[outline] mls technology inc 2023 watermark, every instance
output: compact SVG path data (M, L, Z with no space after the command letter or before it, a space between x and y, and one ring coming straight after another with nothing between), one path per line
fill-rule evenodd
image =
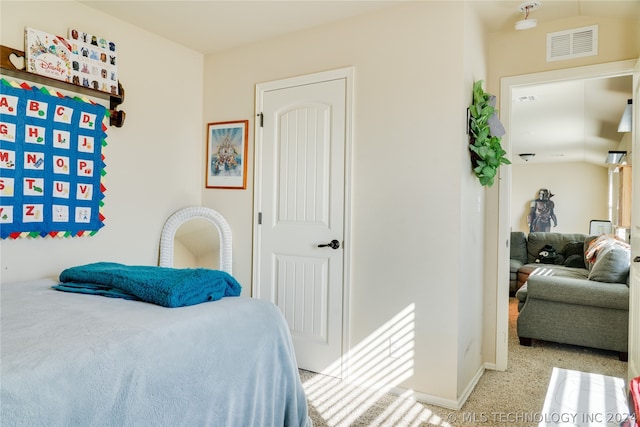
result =
M464 423L508 424L515 425L529 423L542 423L557 424L566 423L578 425L595 423L605 425L614 424L619 425L623 423L634 419L634 415L627 413L602 413L598 412L588 413L566 413L518 412L451 412L447 418L447 422Z

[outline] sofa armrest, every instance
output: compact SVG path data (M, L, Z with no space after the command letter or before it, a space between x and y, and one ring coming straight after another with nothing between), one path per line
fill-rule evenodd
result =
M527 238L525 233L523 232L512 231L510 234L510 259L519 261L523 264L527 263L528 258L527 251Z
M527 298L534 298L543 300L556 301L569 304L592 306L625 310L629 310L629 288L626 284L614 283L606 283L582 279L567 277L532 275L528 277L527 286Z
M514 259L510 259L510 272L513 273L517 273L520 268L524 265L520 260Z

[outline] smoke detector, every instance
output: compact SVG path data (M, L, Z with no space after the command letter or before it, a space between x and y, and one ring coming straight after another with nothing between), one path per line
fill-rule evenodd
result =
M540 1L530 1L519 4L518 11L525 13L524 19L516 22L515 27L516 30L522 30L529 29L533 28L537 26L537 19L529 19L529 13L534 10L535 10L542 6Z

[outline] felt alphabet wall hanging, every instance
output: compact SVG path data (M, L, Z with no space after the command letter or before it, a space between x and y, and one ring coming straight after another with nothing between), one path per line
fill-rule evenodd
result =
M105 189L102 182L105 166L101 148L106 145L106 108L85 99L68 97L50 90L13 82L2 79L0 83L0 235L1 239L27 237L69 237L95 234L104 224L102 210Z

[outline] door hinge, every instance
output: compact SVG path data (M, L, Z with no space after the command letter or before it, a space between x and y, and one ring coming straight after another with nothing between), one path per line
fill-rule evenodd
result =
M259 117L259 123L260 127L264 127L264 117L263 113L259 113L257 116Z
M261 225L262 223L262 212L259 212L258 215L258 225Z

